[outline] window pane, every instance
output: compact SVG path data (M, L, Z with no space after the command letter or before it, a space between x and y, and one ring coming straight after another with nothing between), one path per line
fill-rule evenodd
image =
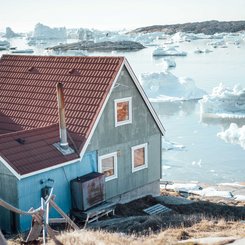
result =
M129 120L129 102L127 101L125 102L118 102L117 105L117 121L119 122L127 120Z
M113 156L111 157L106 158L101 161L102 167L102 173L104 173L106 177L114 175L114 158Z
M136 167L141 166L145 164L145 148L140 148L135 150L134 151L134 167Z

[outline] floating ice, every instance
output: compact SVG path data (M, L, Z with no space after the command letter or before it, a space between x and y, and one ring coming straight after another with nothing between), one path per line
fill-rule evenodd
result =
M172 150L174 150L181 151L185 149L185 146L180 144L177 144L173 142L171 142L163 138L162 141L162 148L167 151Z
M152 55L155 56L186 56L187 54L186 52L177 50L175 47L159 47L154 50Z
M225 142L235 144L239 144L244 150L245 148L245 125L243 125L240 129L235 123L231 123L229 128L226 130L217 134L217 136L224 140Z
M169 58L165 58L163 62L164 67L168 69L169 68L171 68L176 67L176 63L173 59Z
M65 27L57 28L51 28L42 24L38 23L39 24L36 24L33 34L33 38L36 39L66 39L67 37L66 29Z
M236 117L238 118L245 117L245 89L244 89L237 85L235 85L233 89L228 88L223 86L222 82L218 87L215 87L210 95L205 95L202 100L199 101L201 114L205 115L207 117L217 117L226 118Z
M157 73L146 73L141 75L142 86L143 86L148 96L152 102L162 102L182 100L199 99L203 97L207 93L201 89L197 88L194 81L190 78L179 78L175 76L171 73L167 71L163 72Z
M207 43L207 45L209 45L213 47L214 48L219 48L217 47L223 48L227 48L225 41L223 39L221 40L215 41Z
M203 49L203 50L198 48L193 52L197 54L207 53L214 52L211 50L207 49Z
M194 167L196 165L200 167L202 166L202 159L198 160L200 161L193 161L192 164Z

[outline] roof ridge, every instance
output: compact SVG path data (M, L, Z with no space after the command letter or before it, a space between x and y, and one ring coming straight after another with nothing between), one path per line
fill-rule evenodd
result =
M26 59L31 57L40 58L45 58L49 59L51 58L55 60L56 59L68 58L81 59L95 59L99 58L104 59L104 58L109 59L113 58L114 59L124 59L127 57L123 56L91 56L73 56L69 55L61 56L55 56L39 55L22 55L8 54L4 54L3 53L2 58L7 57L17 57L24 58Z

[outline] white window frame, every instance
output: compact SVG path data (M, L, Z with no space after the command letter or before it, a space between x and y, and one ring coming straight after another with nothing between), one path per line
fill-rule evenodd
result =
M131 124L132 122L132 97L126 97L128 98L123 98L114 100L114 106L115 122L115 127L121 126L122 125ZM124 121L118 122L117 119L117 104L122 102L128 102L129 106L129 119Z
M131 147L131 158L132 168L132 172L135 172L143 169L148 168L148 145L149 144L145 143L143 144L142 144ZM138 149L141 149L139 148L144 148L144 153L145 153L144 157L145 157L144 161L145 161L144 165L138 166L139 167L134 167L134 151Z
M112 152L114 153L111 153L99 156L98 159L98 172L103 173L102 170L102 160L107 159L105 158L113 157L114 159L114 175L113 175L106 177L105 176L105 181L110 181L108 180L116 179L118 177L117 166L117 152Z

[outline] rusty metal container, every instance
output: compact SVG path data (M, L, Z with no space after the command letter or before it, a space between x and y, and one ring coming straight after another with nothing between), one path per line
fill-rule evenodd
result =
M105 177L103 174L94 172L89 174L79 177L75 179L71 180L71 190L72 208L76 210L79 210L84 211L88 209L105 201Z

